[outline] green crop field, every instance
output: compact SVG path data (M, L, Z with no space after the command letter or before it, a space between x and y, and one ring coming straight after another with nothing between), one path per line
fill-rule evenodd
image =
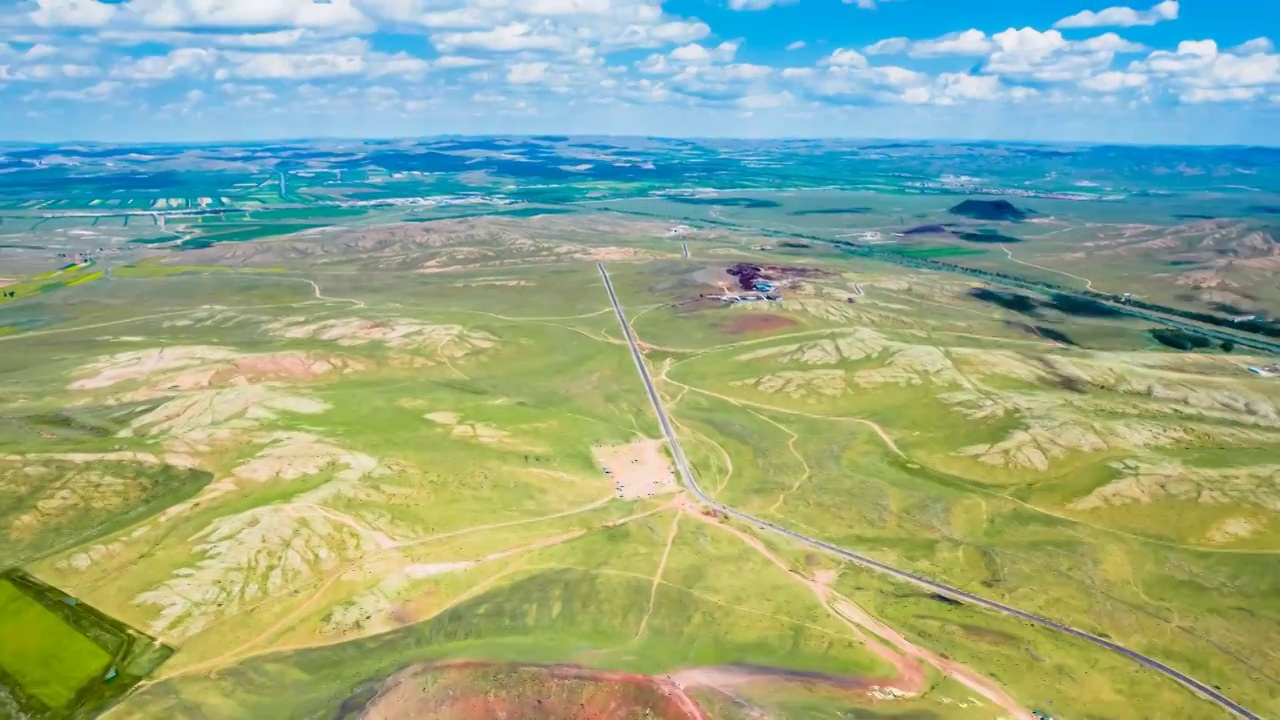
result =
M23 692L28 693L56 712L67 706L86 683L103 675L107 670L111 656L33 599L5 580L0 582L0 649L0 669L15 680Z

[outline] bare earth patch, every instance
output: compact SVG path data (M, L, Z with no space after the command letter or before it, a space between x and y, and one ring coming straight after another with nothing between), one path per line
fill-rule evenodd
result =
M1253 506L1274 512L1280 512L1280 466L1252 466L1225 468L1201 468L1185 466L1176 461L1157 462L1124 459L1111 465L1120 472L1121 476L1069 505L1071 510L1088 510L1110 506L1137 504L1149 504L1163 500L1180 500L1212 505L1236 504ZM1222 528L1229 533L1233 528L1248 533L1248 522Z
M359 715L360 720L509 720L528 718L542 720L704 720L707 716L699 706L670 680L634 674L568 666L504 665L474 662L413 666L389 678Z
M364 365L354 359L291 351L254 354L245 354L230 348L214 346L176 346L118 353L81 367L77 373L83 376L69 385L69 389L81 391L101 389L125 383L143 383L139 387L121 398L127 401L145 400L171 393L259 382L280 381L298 382L311 380L332 373L362 370Z
M439 411L425 414L424 418L442 426L449 427L451 437L458 440L467 440L489 445L503 446L512 449L520 449L533 450L534 446L524 443L513 437L511 433L487 423L466 421L460 414L448 411Z
M619 499L631 499L652 496L659 493L672 492L678 489L670 461L662 450L663 442L658 440L640 440L624 445L593 448L593 455L614 481Z
M741 313L723 326L723 330L728 334L733 335L768 332L789 328L798 324L794 319L782 315L751 312L753 313Z
M335 319L312 322L305 318L292 317L283 319L266 327L267 331L286 338L330 341L342 346L354 346L377 343L396 348L435 348L438 354L447 358L459 358L495 347L498 339L486 332L469 330L459 325L440 325L406 319L373 320L358 318Z
M847 389L844 371L832 369L828 370L784 371L747 380L731 382L736 386L751 387L765 394L781 393L796 399L808 396L815 393L829 397L840 397ZM816 402L815 398L809 396L809 402Z

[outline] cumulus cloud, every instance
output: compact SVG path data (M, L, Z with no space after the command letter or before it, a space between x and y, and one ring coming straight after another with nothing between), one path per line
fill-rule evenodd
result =
M490 63L486 59L455 55L443 55L433 60L431 64L434 67L442 69L451 69L472 68L482 66Z
M1181 92L1179 96L1181 101L1190 104L1243 101L1254 100L1263 93L1263 89L1256 87L1235 87L1233 88L1190 88Z
M1088 77L1081 81L1081 85L1088 89L1104 93L1110 93L1122 90L1143 87L1148 83L1148 78L1145 74L1114 71L1106 71Z
M864 48L865 54L874 55L890 55L905 54L913 44L909 38L899 36L884 39Z
M195 74L212 66L217 60L217 51L200 48L178 48L164 55L152 56L124 61L113 68L111 73L114 77L140 81L151 81L166 80L183 75Z
M1129 72L1149 74L1160 78L1172 87L1178 98L1184 102L1197 103L1249 100L1261 96L1268 87L1280 85L1280 55L1261 50L1261 43L1254 43L1240 52L1233 51L1221 52L1214 40L1182 41L1174 51L1153 51L1146 59L1130 63Z
M740 11L748 11L765 10L778 5L791 4L797 0L729 0L728 5L730 9Z
M393 55L375 53L340 52L320 53L257 53L225 52L227 65L218 69L213 77L220 81L232 79L267 80L307 80L364 75L373 77L422 75L430 69L428 61L402 53Z
M793 103L794 97L790 92L781 91L774 93L759 93L742 96L736 100L736 104L746 109L769 109L783 107Z
M848 67L865 67L869 64L867 60L863 55L852 49L839 48L825 58L821 60L819 64L827 66Z
M129 47L150 43L174 46L200 46L254 48L281 48L295 45L315 36L314 32L299 28L283 30L245 33L219 33L166 30L123 30L105 29L97 31L88 39L97 43Z
M221 0L217 3L206 0L131 0L125 3L105 3L82 0L36 0L35 7L29 14L31 21L40 27L101 27L109 23L150 28L248 27L341 27L349 30L372 29L370 19L354 7L351 0L331 0L322 3L311 0Z
M1073 48L1089 52L1134 53L1146 51L1147 47L1141 44L1128 41L1112 31L1098 36L1071 44Z
M1263 37L1258 37L1245 42L1231 49L1230 52L1243 55L1258 53L1270 53L1275 51L1275 47L1273 43L1269 38Z
M806 42L802 40L798 40L791 43L786 46L786 51L793 51L802 49L807 46Z
M526 23L516 22L486 30L446 33L432 37L433 44L442 52L451 52L460 49L469 49L496 52L513 52L531 50L554 50L566 47L566 41L559 36L539 33L535 28Z
M979 56L987 54L992 48L992 43L983 32L975 29L946 35L936 39L919 41L911 44L907 54L915 57L960 56Z
M110 99L124 89L124 84L118 81L102 81L93 85L79 89L54 89L43 93L43 97L50 99L60 99L82 101L102 101Z
M1085 10L1057 21L1052 27L1061 29L1078 28L1148 26L1164 21L1177 19L1179 12L1179 3L1175 0L1165 0L1144 11L1122 6L1110 7L1100 11Z
M913 41L905 37L892 37L877 42L865 48L866 53L872 55L906 55L917 58L952 56L983 56L992 51L993 44L986 34L976 29L947 34L937 38Z
M506 79L509 84L526 84L539 83L546 79L549 62L527 62L514 64L509 68Z

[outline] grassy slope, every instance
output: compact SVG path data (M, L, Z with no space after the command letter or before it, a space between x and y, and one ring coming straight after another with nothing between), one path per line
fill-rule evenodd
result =
M412 469L384 481L414 498L406 503L337 505L365 521L415 524L429 532L542 513L588 502L609 491L590 483L589 443L657 433L590 264L429 276L321 270L264 278L229 273L114 279L90 285L79 302L45 301L64 327L112 322L137 314L136 297L146 296L157 312L180 312L214 302L269 316L392 316L461 323L503 338L500 357L426 369L392 368L377 348L343 349L372 361L377 370L311 388L335 409L297 424L321 430L355 450L393 458ZM412 661L461 654L510 659L579 660L654 671L689 661L752 660L874 672L876 663L848 643L827 641L828 618L771 566L732 550L707 527L681 527L644 636L634 643L669 527L669 513L603 531L598 523L643 509L618 505L582 515L412 549L405 561L447 562L579 530L589 533L578 540L414 584L405 607L417 624L328 646L302 649L337 638L316 635L328 611L373 585L373 579L352 573L317 595L318 584L193 638L169 667L177 672L247 642L246 658L211 679L194 672L146 689L121 709L122 717L198 708L216 717L288 709L301 715L331 709L362 682ZM1110 633L1211 680L1265 711L1272 659L1260 642L1275 625L1262 606L1275 592L1260 579L1275 575L1269 557L1200 557L1036 513L996 490L902 463L866 426L758 409L755 416L708 396L663 385L701 478L714 478L723 500L756 512L768 512L808 466L810 475L776 509L786 523L921 569L936 577ZM1026 631L995 617L969 617L876 580L847 582L841 589L899 625L908 635L1000 678L1022 699L1097 697L1110 717L1137 717L1154 703L1178 717L1204 717L1206 707L1167 682L1056 636L1025 639L1047 664L1020 666L1017 652L987 648ZM131 597L194 560L187 539L214 519L295 496L324 482L317 477L263 487L194 512L166 531L159 543L139 543L82 576L61 575L52 562L39 566L42 576L95 593L95 604L145 623ZM26 389L5 391L4 401L51 401L72 367L90 356L122 350L109 335L138 335L153 343L221 343L254 350L319 348L323 343L268 341L251 322L214 327L165 327L160 319L21 339L24 350L58 360L36 367L7 353L0 362ZM927 456L943 408L914 393L865 393L843 405L789 404L791 410L880 420L896 438L922 431L925 440L902 440L907 454ZM884 327L914 330L924 315L1015 348L1039 341L989 321L991 308L962 302L942 305L909 292L880 293L875 299L908 309L863 304ZM451 443L419 416L441 408L504 427L545 448L546 466L520 452ZM725 335L719 317L675 316L658 308L635 321L643 340L671 348L709 348L754 337ZM654 280L677 275L687 266L615 266L615 281L634 317L672 291L652 292ZM728 394L726 365L709 358L679 365L672 377ZM1071 330L1098 347L1126 347L1135 332L1114 324L1088 321ZM463 286L458 281L497 275L527 280L532 286ZM885 267L840 262L834 266L864 280L888 272ZM798 314L792 333L841 325ZM1232 588L1239 607L1217 620L1223 586ZM1259 668L1255 673L1214 674L1239 662ZM549 480L543 468L580 478L571 484ZM326 297L351 300L316 301L307 279L318 281ZM686 360L689 354L657 351L650 359Z
M884 387L819 401L753 393L731 383L762 371L730 360L749 348L741 347L699 357L677 352L665 395L681 398L673 413L691 442L691 454L702 478L725 502L854 549L863 550L953 584L1084 627L1171 662L1264 710L1280 700L1269 689L1280 666L1266 638L1279 620L1268 608L1274 594L1275 556L1183 550L1108 531L1109 527L1179 542L1209 522L1184 514L1190 508L1218 519L1232 510L1175 502L1088 516L1099 528L1073 521L1057 499L1100 484L1102 456L1067 457L1048 483L1028 484L1026 474L956 463L946 458L951 449L1003 436L1012 426L1005 420L982 425L939 421L955 412L931 399L928 388ZM636 324L642 339L683 336L682 347L718 345L714 318L647 315ZM992 336L985 346L1027 347L1019 336L991 321L978 330L960 302L945 311L894 296L908 322L915 305L938 319L967 325L966 331ZM1208 710L1168 682L1147 677L1149 698L1176 703L1185 718ZM945 468L948 472L931 471L897 457L859 418L879 422L913 461ZM1120 714L1128 671L1114 680L1098 680ZM1091 321L1079 323L1078 335L1108 343L1115 331ZM1076 646L1066 650L1072 662L1099 663L1096 650ZM684 388L703 388L756 405L733 405L724 400ZM912 628L930 643L945 636L917 622ZM1031 673L1010 680L1015 689L1041 682ZM912 613L885 606L881 615L909 618ZM733 472L725 483L724 454L733 458ZM1233 602L1223 607L1222 588L1231 588ZM1036 512L1023 498L1063 517ZM871 366L866 361L842 366L854 370ZM978 656L971 656L979 669L990 665ZM633 281L631 301L641 297ZM1136 703L1122 712L1141 713Z

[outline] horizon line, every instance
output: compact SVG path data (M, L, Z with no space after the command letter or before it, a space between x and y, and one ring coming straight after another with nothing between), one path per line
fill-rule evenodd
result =
M980 139L956 137L916 138L883 136L818 136L784 135L765 137L679 135L648 135L605 133L437 133L420 135L368 136L327 135L266 137L253 139L181 139L140 141L75 139L41 141L0 139L0 147L30 146L102 145L131 147L154 146L193 146L248 145L331 141L350 142L386 142L465 138L541 139L550 138L597 138L643 140L708 142L723 141L760 142L806 142L837 141L865 143L884 142L946 145L1017 145L1156 148L1280 149L1280 144L1238 143L1147 143L1092 140Z

